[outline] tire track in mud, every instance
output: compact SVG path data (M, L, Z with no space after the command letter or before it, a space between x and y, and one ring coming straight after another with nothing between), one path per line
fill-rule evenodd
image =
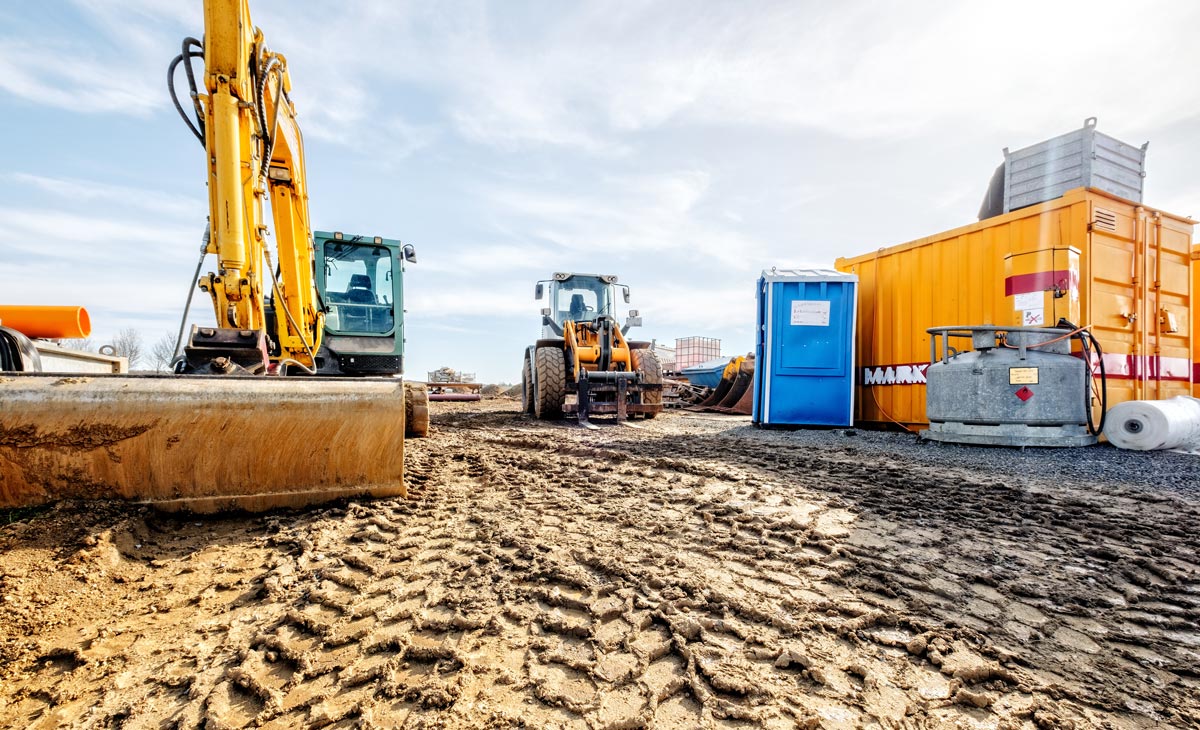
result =
M864 464L851 461L853 446L843 455L782 448L751 460L766 471L811 474L823 483L820 489L860 514L859 529L841 549L857 566L837 582L861 592L865 600L969 632L1010 664L1030 670L1051 697L1119 715L1136 724L1176 723L1184 727L1200 722L1200 538L1200 509L1193 503L1140 490L1040 482L1034 474L984 475L961 472L948 474L907 464ZM737 461L745 446L737 439L720 438L670 449L671 453L713 454L726 463Z
M435 415L432 438L408 446L410 500L369 502L302 514L213 521L215 532L243 530L243 542L147 560L133 546L148 524L168 534L179 526L171 517L108 526L123 584L163 586L131 594L126 615L82 642L70 622L17 659L0 700L0 724L126 727L563 727L567 728L822 727L1184 727L1197 724L1197 586L1195 506L1118 492L1102 494L862 460L849 450L818 453L756 442L753 434L709 434L669 415L642 428L593 431L527 421L515 413L457 406ZM152 600L168 610L140 614ZM224 565L215 581L198 576Z

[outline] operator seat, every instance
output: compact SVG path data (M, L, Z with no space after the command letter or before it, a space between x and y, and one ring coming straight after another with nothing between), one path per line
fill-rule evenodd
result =
M346 292L346 300L349 303L360 304L376 304L377 302L370 278L367 274L353 274L350 279L349 286Z
M571 299L568 316L568 319L572 321L580 321L585 319L586 310L586 306L583 295L579 294L574 294Z
M351 332L372 332L373 307L361 306L378 304L369 275L361 274L352 274L350 280L349 285L344 295L344 300L346 304L341 307L342 329Z

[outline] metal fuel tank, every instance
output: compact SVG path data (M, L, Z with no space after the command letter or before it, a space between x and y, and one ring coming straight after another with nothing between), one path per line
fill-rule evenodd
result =
M1072 330L1060 328L982 326L931 328L931 364L926 373L929 428L924 435L931 440L982 445L1072 447L1096 444L1089 413L1092 406L1091 374L1084 359L1071 355ZM973 349L960 352L950 345L951 338L970 338Z

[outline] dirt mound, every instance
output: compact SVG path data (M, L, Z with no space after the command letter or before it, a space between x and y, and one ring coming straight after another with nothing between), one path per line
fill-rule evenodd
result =
M359 503L299 513L183 520L117 505L67 505L0 530L0 724L7 726L696 728L701 727L1183 727L1200 723L1200 602L1196 504L1129 491L1089 492L1066 485L932 470L892 460L864 460L849 447L817 451L765 443L738 421L669 414L640 428L616 427L593 431L526 420L504 401L437 405L432 438L408 444L411 499Z

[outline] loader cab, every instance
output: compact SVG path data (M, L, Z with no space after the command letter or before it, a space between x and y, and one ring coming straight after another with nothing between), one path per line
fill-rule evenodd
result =
M319 371L323 374L372 375L400 374L402 370L404 335L403 308L403 272L405 262L416 262L413 247L395 240L332 232L314 232L316 280L320 301L325 313L324 343L318 356Z
M617 276L570 273L555 273L552 279L538 282L535 288L535 298L547 302L543 310L542 338L562 336L562 325L567 321L592 321L601 316L607 316L617 320L617 287L621 287L624 303L630 301L629 286L617 284Z

